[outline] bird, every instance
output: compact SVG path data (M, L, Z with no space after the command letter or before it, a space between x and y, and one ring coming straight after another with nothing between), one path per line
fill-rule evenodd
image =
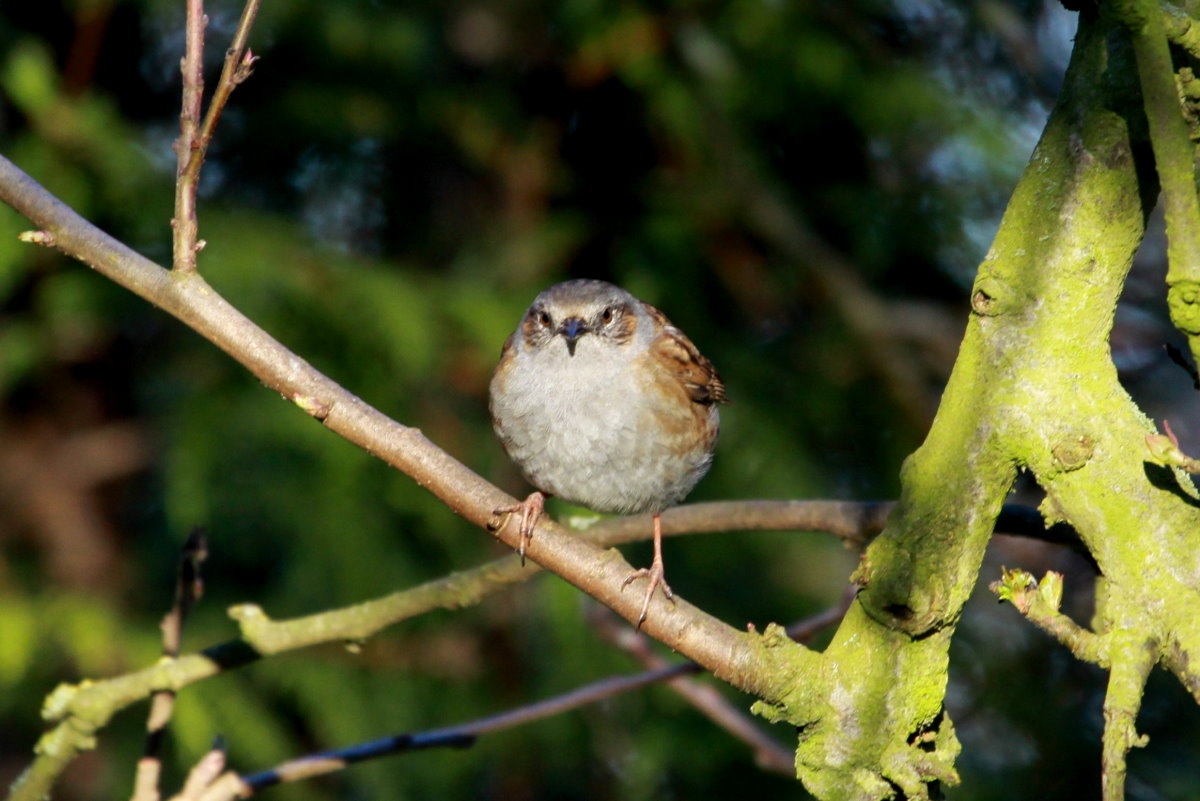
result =
M648 585L636 627L641 628L656 588L673 601L663 568L661 511L682 501L711 467L720 427L718 405L727 402L724 384L712 364L664 313L612 283L592 278L557 283L538 294L505 344L489 386L489 407L494 429L503 448L535 491L520 503L494 510L499 526L510 515L518 516L521 560L548 495L604 514L652 513L654 553L651 566L634 571L621 586L645 577Z

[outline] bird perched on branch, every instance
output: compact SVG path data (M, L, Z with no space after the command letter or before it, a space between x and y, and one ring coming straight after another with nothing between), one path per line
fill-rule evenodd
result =
M548 494L599 512L619 514L653 513L654 556L651 566L632 573L622 587L643 576L648 585L637 626L644 622L655 589L660 588L668 599L674 598L663 573L661 511L683 500L710 467L719 429L718 403L725 402L725 387L710 362L662 312L615 285L599 280L571 280L550 287L536 297L513 334L507 339L490 385L490 407L494 428L505 450L536 490L520 504L496 510L496 515L519 514L521 559Z

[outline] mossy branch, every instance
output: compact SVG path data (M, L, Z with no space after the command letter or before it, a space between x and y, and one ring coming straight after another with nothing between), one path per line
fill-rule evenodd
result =
M1003 568L1001 579L990 584L989 589L998 596L999 600L1009 602L1028 620L1063 644L1079 659L1107 668L1109 664L1109 645L1106 637L1092 632L1080 626L1059 610L1062 593L1063 575L1052 571L1047 572L1040 583L1026 571Z
M1148 639L1142 627L1117 629L1098 634L1083 628L1059 611L1062 592L1062 574L1048 572L1039 583L1028 572L1004 568L1000 579L989 586L1001 601L1009 602L1032 623L1048 633L1069 649L1078 658L1109 670L1109 680L1103 708L1104 720L1102 763L1103 801L1123 801L1126 772L1126 756L1130 748L1147 746L1148 738L1137 734L1135 725L1147 676L1160 658L1160 650L1153 639Z
M1111 631L1106 637L1110 648L1110 674L1103 708L1104 720L1102 763L1103 801L1123 801L1126 772L1126 755L1131 748L1147 746L1149 739L1146 735L1138 735L1135 724L1148 674L1158 661L1159 651L1154 640L1147 640L1144 633L1127 629Z
M522 568L518 557L514 554L375 599L298 618L274 621L259 607L245 603L229 610L241 628L242 638L215 645L198 654L187 654L123 676L60 687L46 704L46 717L58 725L39 743L39 755L12 799L38 798L79 751L92 748L95 734L117 712L158 692L177 691L190 684L251 663L262 657L321 644L361 641L389 626L432 610L461 608L477 603L497 591L540 574L540 568L531 562ZM886 502L808 501L742 501L687 504L663 512L663 532L669 535L741 530L787 530L825 532L841 538L851 549L859 550L878 534L894 504ZM1013 506L1004 509L996 531L1070 545L1072 541L1059 527L1047 529L1039 514L1028 508ZM604 520L576 535L606 547L647 539L649 532L646 515ZM86 710L86 717L76 717L74 709Z
M1179 91L1167 37L1167 27L1180 28L1175 18L1164 14L1156 0L1121 0L1110 5L1129 32L1136 60L1146 119L1163 197L1168 243L1168 304L1172 320L1177 328L1187 335L1194 360L1200 364L1200 201L1197 196L1194 169L1194 148L1180 102Z
M1195 58L1200 58L1200 25L1198 21L1172 3L1163 1L1160 6L1164 30L1169 41L1182 48Z
M1120 386L1108 346L1114 311L1153 200L1154 174L1141 159L1138 88L1132 81L1132 55L1113 19L1089 6L1083 10L1064 89L975 281L966 335L927 441L904 463L900 502L855 575L863 589L823 659L826 674L856 675L855 683L834 681L825 689L840 701L803 729L797 761L806 784L818 797L847 798L846 786L858 786L857 798L887 798L899 788L907 798L928 798L938 782L951 781L958 744L942 706L949 643L967 595L974 585L993 520L1020 467L1031 472L1048 495L1042 510L1050 521L1070 521L1103 571L1110 598L1097 612L1098 632L1137 628L1161 647L1158 655L1200 653L1200 626L1196 622L1197 591L1174 566L1191 563L1200 521L1197 509L1160 485L1175 474L1146 469L1147 422ZM1089 633L1056 611L1051 579L1042 590L1029 579L1009 583L1029 615L1085 658L1122 671L1107 635ZM1114 708L1129 709L1128 699L1113 698ZM1190 669L1181 679L1191 688L1197 686Z

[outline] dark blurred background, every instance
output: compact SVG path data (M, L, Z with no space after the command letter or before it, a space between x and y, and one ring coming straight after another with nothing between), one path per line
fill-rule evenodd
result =
M1055 2L827 0L704 2L266 0L250 42L261 62L225 112L202 177L200 270L229 300L321 370L513 493L528 491L493 439L485 391L501 343L537 291L566 277L606 277L663 309L719 367L730 393L716 465L691 498L894 498L900 461L922 441L957 350L970 282L1059 87L1076 19ZM184 326L74 262L14 239L28 223L0 208L0 781L16 777L40 732L39 703L57 682L113 675L154 661L180 543L196 524L210 531L207 594L185 636L195 650L236 634L223 609L246 600L282 617L353 603L500 556L506 551L393 470L322 429ZM236 769L254 771L292 755L392 733L439 727L521 704L635 666L591 630L580 593L545 575L465 611L425 615L380 634L356 653L332 646L284 656L183 691L168 746L168 789L220 733ZM168 264L184 4L171 0L0 0L0 150L81 213L161 264ZM292 799L606 799L804 796L797 783L756 769L747 751L662 687L484 739L471 750L406 755L268 793ZM1091 575L1085 562L1060 548L997 537L954 647L949 705L963 743L961 799L1098 797L1103 673L1074 661L982 589L1001 565L1066 571L1069 611L1087 621ZM837 602L856 558L825 534L736 533L670 540L666 555L675 591L736 626L795 621ZM1200 452L1191 379L1166 359L1161 244L1150 238L1120 310L1113 351L1133 395ZM1140 722L1152 742L1131 756L1130 799L1191 799L1200 795L1200 714L1173 680L1155 677ZM120 715L59 785L60 799L127 797L146 714L138 707ZM207 57L211 87L241 7L210 1Z

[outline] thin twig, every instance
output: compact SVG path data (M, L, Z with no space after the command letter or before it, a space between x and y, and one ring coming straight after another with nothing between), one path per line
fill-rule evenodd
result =
M671 665L651 648L649 639L636 630L617 623L617 619L601 607L595 606L596 614L588 615L593 627L604 640L628 653L650 671L662 671L673 667L676 673L668 682L673 690L716 724L750 747L756 763L760 768L791 777L795 775L794 757L791 751L776 741L711 686L689 679L687 675L701 672L700 666L693 662L683 662ZM849 590L842 602L811 617L793 624L787 628L788 635L800 642L806 642L819 631L840 621L853 598L853 591Z
M459 725L419 733L394 735L343 748L330 750L288 761L272 769L239 778L248 795L279 783L299 780L336 771L362 761L410 751L444 747L459 748L470 747L479 736L504 730L566 712L656 683L668 682L726 728L753 746L762 767L792 775L791 756L787 750L768 738L710 687L692 684L682 691L678 680L687 674L703 672L703 668L695 662L669 664L648 649L646 637L624 627L611 626L611 630L625 642L628 634L639 641L650 669L636 674L606 678L539 702ZM820 630L839 621L847 609L844 603L787 628L797 639L807 639Z
M233 90L251 76L254 63L259 59L246 49L249 33L258 12L261 0L247 0L232 43L226 53L223 70L215 90L199 133L198 159L202 160L207 150L222 112Z
M203 0L186 0L185 54L181 64L183 92L180 118L181 134L175 144L178 165L173 226L173 267L180 273L194 272L196 268L198 225L196 214L196 198L199 176L199 166L203 157L198 139L203 95L203 56L204 30L208 21L203 8Z
M474 568L466 569L377 599L292 619L273 620L258 605L246 604L231 608L231 615L239 622L244 640L263 655L328 642L365 639L396 622L439 608L456 609L477 603L492 593L535 576L542 569L532 562L523 568L515 553ZM662 512L663 533L670 536L743 530L823 532L837 536L852 550L862 551L882 529L894 503L817 500L751 500L685 504ZM1005 505L996 522L996 532L1066 545L1086 554L1073 529L1062 523L1047 528L1039 511L1028 507ZM604 548L644 540L650 535L649 515L602 520L576 535Z
M247 0L232 44L227 51L222 72L202 123L204 29L208 21L203 10L203 0L187 0L186 43L182 65L183 83L183 97L181 115L181 135L176 144L178 163L173 245L173 262L176 272L187 273L196 271L196 254L205 244L198 237L197 194L201 169L218 122L232 91L250 76L256 57L247 48L248 37L260 4L260 0Z
M343 748L330 750L289 761L269 770L242 777L242 782L254 792L276 784L333 772L362 761L399 753L432 748L463 748L471 746L479 736L504 730L559 714L680 675L681 665L626 676L610 677L585 685L563 694L501 713L454 726L417 733L395 735ZM683 665L685 670L700 670L699 666Z
M238 781L228 782L229 773L225 773L226 753L223 743L217 742L191 770L180 793L172 797L169 801L206 801L210 798L216 797L232 799L239 796L240 785ZM234 792L227 794L221 791L226 787L233 788Z
M183 625L192 607L202 594L203 586L200 568L207 555L207 541L202 528L195 528L183 545L172 606L161 622L164 660L174 660L178 658L181 646ZM152 696L147 728L147 736L143 755L137 765L132 801L157 801L160 797L159 782L161 775L161 749L167 725L173 712L175 692L169 689L156 691Z
M1109 668L1109 635L1096 633L1079 625L1059 610L1062 594L1063 576L1053 571L1048 571L1040 583L1027 571L1002 567L1000 580L989 583L989 588L1000 600L1009 602L1028 620L1063 644L1079 659Z

